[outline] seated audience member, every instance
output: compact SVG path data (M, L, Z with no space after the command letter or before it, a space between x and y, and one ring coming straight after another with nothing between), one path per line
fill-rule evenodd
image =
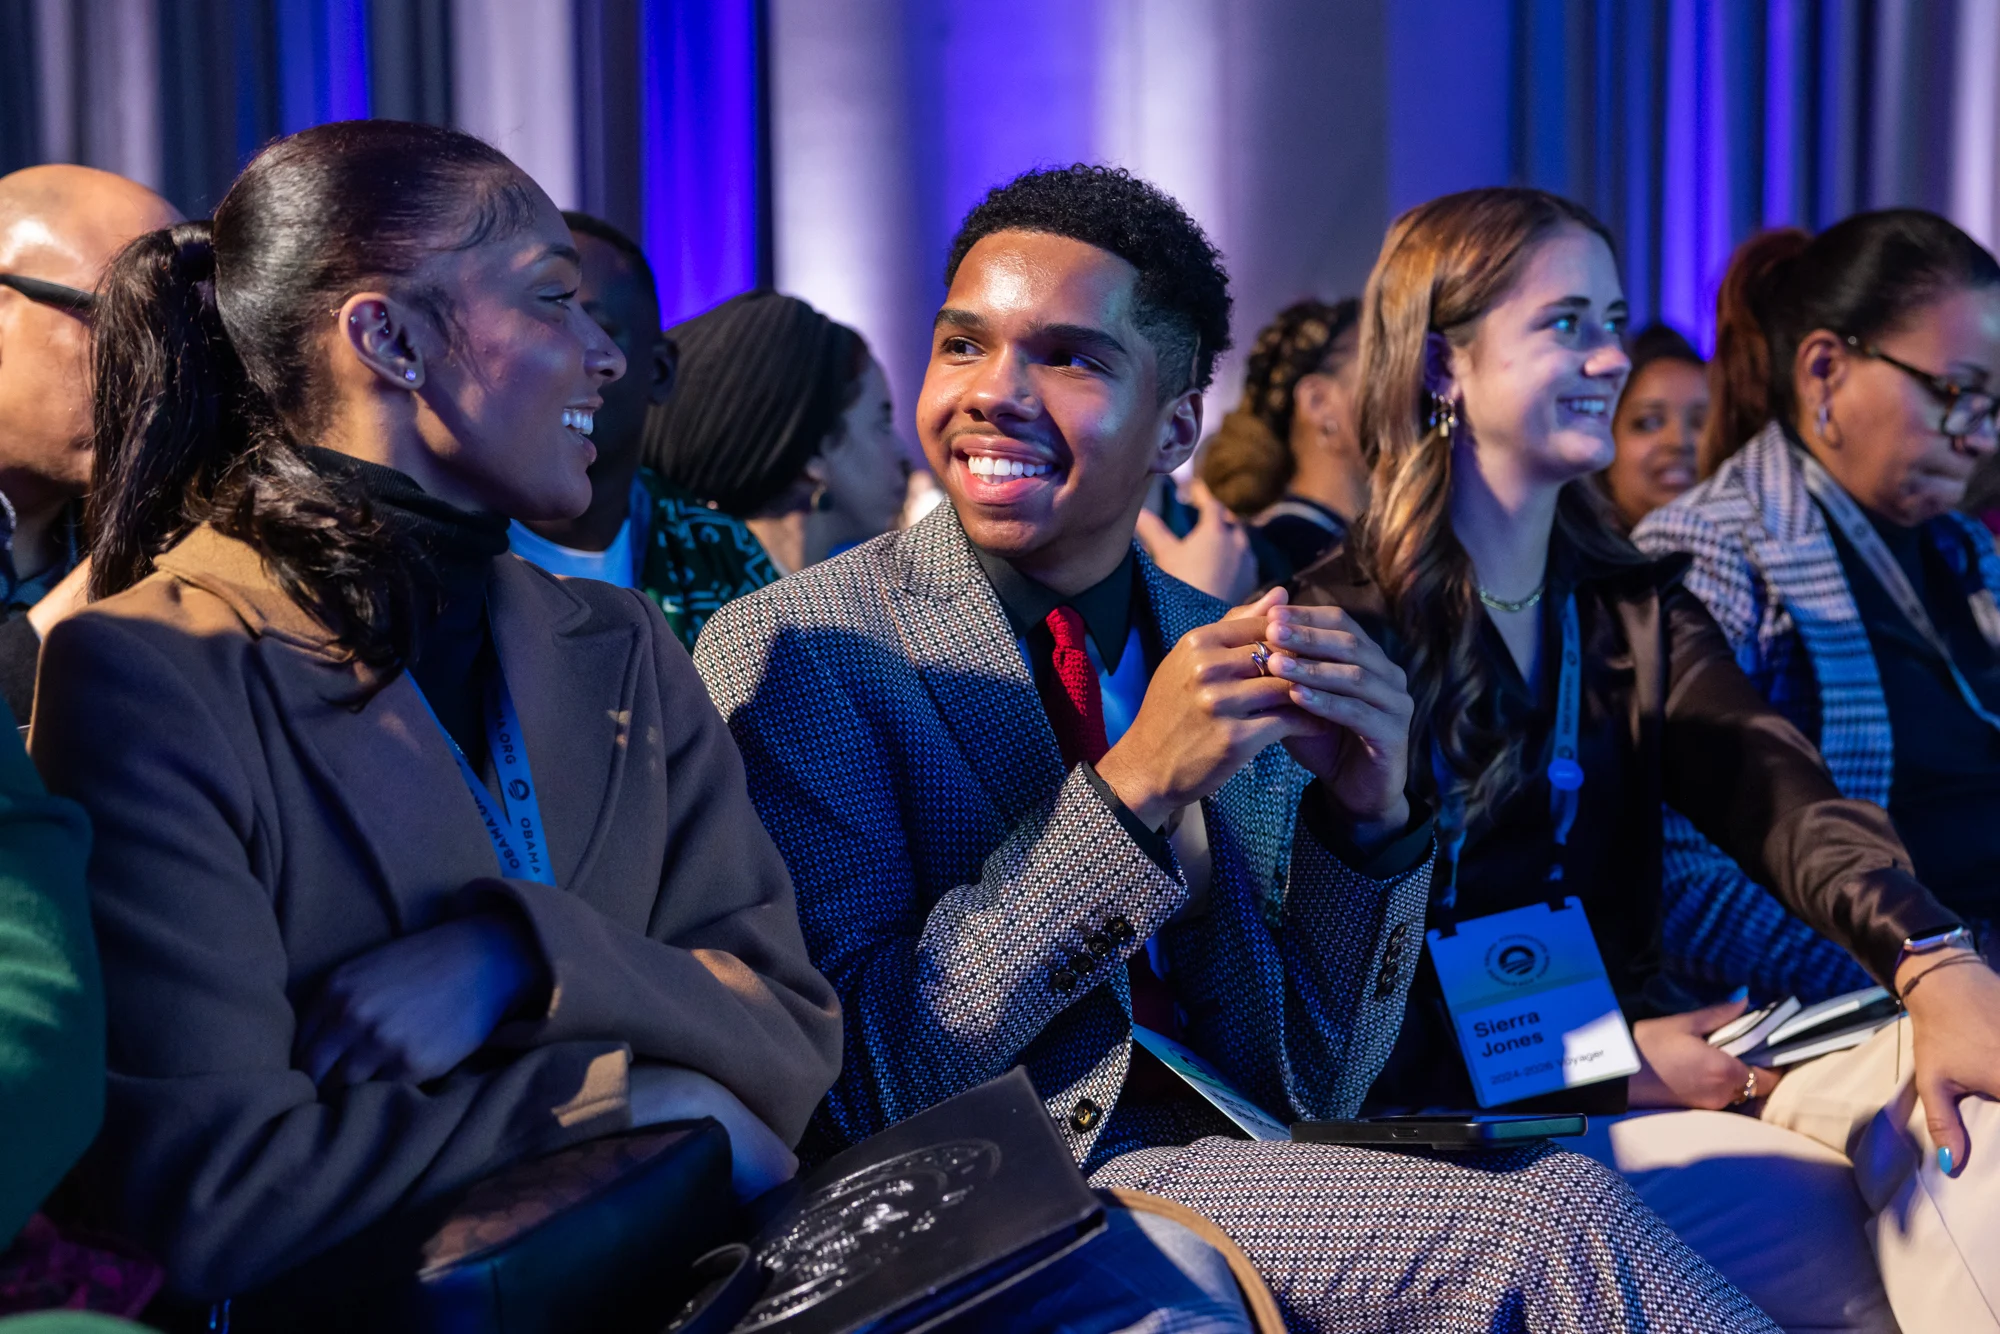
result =
M1382 1328L1770 1330L1768 1322L1596 1163L1543 1146L1464 1161L1245 1139L1135 1045L1133 1023L1181 1038L1279 1118L1352 1117L1392 1043L1418 953L1432 857L1431 821L1404 797L1410 704L1397 669L1335 610L1288 608L1280 591L1230 615L1227 607L1160 573L1132 540L1150 479L1185 462L1199 440L1201 395L1227 342L1229 293L1216 251L1175 202L1119 170L1081 166L1028 174L986 196L955 238L918 415L919 437L951 500L921 523L729 605L709 623L695 660L743 748L753 796L795 875L808 943L846 1006L846 1067L815 1121L816 1151L859 1139L1021 1062L1092 1181L1164 1194L1210 1217L1250 1254L1297 1330ZM1305 688L1260 671L1260 639L1327 665Z
M159 1284L158 1267L66 1237L36 1210L87 1147L103 1119L105 1074L104 996L90 922L85 873L90 840L88 821L75 803L49 796L12 727L0 736L0 1314L63 1307L71 1311L0 1319L4 1334L72 1334L137 1328L107 1317L82 1314L83 1309L138 1314Z
M666 481L745 521L780 574L789 574L896 527L906 500L910 467L905 447L895 433L887 377L860 335L793 297L763 290L739 295L669 331L680 350L679 386L672 398L653 411L647 427L646 460Z
M1344 607L1406 669L1416 705L1417 790L1438 802L1444 855L1427 925L1445 931L1498 930L1496 914L1525 914L1505 929L1533 935L1550 899L1578 899L1607 979L1606 1004L1630 1021L1640 1067L1628 1090L1633 1107L1718 1109L1613 1120L1592 1145L1709 1259L1785 1327L1894 1329L1868 1256L1863 1223L1879 1234L1885 1283L1906 1331L1941 1327L1914 1317L1947 1290L1977 1295L1969 1258L2000 1253L1990 1218L2000 1175L2000 1117L1982 1096L1965 1103L1977 1139L1968 1165L1959 1096L2000 1093L2000 980L1979 963L1963 969L1911 945L1959 924L1908 870L1908 858L1879 807L1841 797L1807 740L1758 696L1700 601L1677 585L1683 558L1651 564L1614 531L1588 478L1614 454L1609 414L1630 364L1619 342L1626 305L1607 231L1581 208L1540 191L1494 188L1440 198L1394 223L1368 287L1360 423L1377 463L1371 513L1356 544L1307 576L1296 601ZM1744 1001L1673 1015L1656 1001L1663 799L1909 1003L1912 1018L1865 1047L1775 1073L1750 1067L1705 1041ZM1491 1051L1461 1052L1435 942L1419 967L1395 1050L1368 1097L1377 1113L1477 1106L1468 1069ZM1893 1080L1865 1093L1891 1105L1893 1143L1850 1164L1846 1123L1829 1133L1833 1107L1913 1030L1921 1111L1895 1104ZM1617 1082L1548 1093L1580 1110L1624 1110ZM1302 686L1319 686L1338 670L1276 653L1270 670ZM1943 1211L1944 1230L1905 1216L1913 1196ZM1753 1103L1764 1120L1718 1110Z
M1286 308L1260 333L1247 361L1242 399L1204 448L1199 469L1205 483L1230 509L1253 520L1256 533L1268 547L1258 571L1262 583L1283 582L1321 559L1344 539L1351 524L1368 506L1368 470L1356 428L1360 330L1358 301L1350 299L1331 304L1309 299Z
M41 640L55 620L81 604L87 571L80 570L80 503L90 480L88 343L93 291L112 256L132 238L179 220L173 208L150 190L106 171L66 164L31 167L0 178L0 524L0 695L23 725L29 720Z
M258 1285L374 1222L528 1156L635 1126L712 1114L730 1131L740 1191L756 1191L791 1173L793 1143L838 1066L837 1002L805 957L787 873L748 800L736 748L656 606L640 594L588 580L559 581L506 554L508 520L562 520L590 503L588 419L625 359L573 299L581 277L572 235L548 197L498 152L468 136L431 126L372 121L319 125L262 150L205 221L145 235L113 264L98 302L93 604L51 633L32 748L52 790L83 805L96 833L89 885L105 976L111 1055L105 1127L74 1183L85 1211L157 1255L176 1296L209 1301Z
M629 364L626 375L606 386L590 434L598 459L591 465L592 502L583 514L573 518L511 524L511 550L552 573L639 588L660 605L671 629L690 649L709 615L721 604L778 578L750 529L739 520L670 485L639 463L647 416L673 392L677 351L661 329L654 276L640 248L614 226L583 213L565 212L581 257L582 279L576 299L619 348Z
M1639 526L1634 541L1652 554L1690 553L1686 587L1704 602L1762 695L1815 742L1842 793L1886 808L1922 882L1986 941L2000 917L2000 721L2000 655L1994 648L2000 561L1977 521L1954 512L1978 460L1994 452L1993 397L2000 370L2000 338L1982 321L1999 320L2000 263L1950 222L1920 210L1857 214L1814 237L1789 228L1751 239L1735 255L1719 294L1714 407L1703 450L1710 479ZM1744 870L1673 815L1668 818L1666 951L1688 973L1776 995L1826 996L1861 985L1848 963L1784 912ZM1859 515L1865 551L1835 517ZM1904 588L1921 604L1922 624L1898 606ZM1901 573L1873 568L1885 549Z
M1665 324L1652 324L1629 340L1630 371L1613 416L1612 433L1616 452L1610 464L1596 476L1608 496L1620 524L1627 532L1649 513L1679 496L1696 483L1697 448L1706 421L1709 399L1705 364L1683 335Z

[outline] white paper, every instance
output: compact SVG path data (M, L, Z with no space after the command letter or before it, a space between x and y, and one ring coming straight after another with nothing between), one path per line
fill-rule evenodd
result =
M1153 1055L1253 1139L1269 1141L1288 1141L1292 1138L1289 1125L1272 1116L1240 1092L1199 1055L1186 1046L1151 1029L1135 1024L1132 1031L1133 1040Z

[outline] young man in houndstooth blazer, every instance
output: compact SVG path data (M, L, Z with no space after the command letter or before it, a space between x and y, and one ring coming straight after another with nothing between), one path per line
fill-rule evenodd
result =
M1228 335L1226 280L1207 241L1171 200L1119 172L1077 168L1025 175L974 210L957 240L918 424L951 501L925 520L723 608L702 634L695 661L743 750L754 800L794 874L809 948L845 1004L846 1065L816 1122L824 1147L853 1141L1022 1063L1093 1180L1171 1196L1216 1220L1258 1263L1296 1329L1772 1329L1608 1172L1550 1147L1455 1161L1238 1138L1195 1098L1161 1092L1134 1061L1133 1010L1157 962L1184 1038L1244 1092L1282 1118L1353 1116L1393 1044L1421 937L1431 858L1429 820L1402 796L1410 708L1398 672L1337 608L1290 609L1271 596L1225 620L1226 606L1161 573L1131 541L1146 482L1187 458L1199 436L1200 397ZM1086 628L1105 719L1120 737L1099 760L1064 763L1062 631L1032 622L1065 604ZM1105 599L1129 608L1131 647L1103 642Z

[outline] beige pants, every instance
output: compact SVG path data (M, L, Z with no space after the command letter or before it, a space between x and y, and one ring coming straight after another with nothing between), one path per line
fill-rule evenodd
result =
M1588 1135L1568 1145L1616 1168L1685 1240L1792 1334L1822 1331L1896 1331L1906 1334L2000 1334L2000 1103L1970 1097L1960 1105L1971 1137L1969 1160L1955 1179L1943 1176L1912 1085L1909 1024L1906 1018L1859 1048L1804 1064L1788 1074L1757 1118L1730 1112L1668 1111L1594 1120Z

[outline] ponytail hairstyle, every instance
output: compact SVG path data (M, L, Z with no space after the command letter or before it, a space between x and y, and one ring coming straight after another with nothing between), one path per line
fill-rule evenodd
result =
M1360 301L1350 298L1333 304L1307 298L1283 309L1259 334L1249 354L1241 399L1203 450L1199 475L1221 502L1240 515L1255 515L1284 498L1298 467L1291 445L1298 382L1307 375L1339 369L1331 362L1335 347L1360 321Z
M335 405L321 346L339 307L356 291L378 288L404 299L438 327L452 356L458 345L450 295L413 277L438 252L469 249L527 224L537 204L533 185L496 149L458 131L390 120L324 124L275 142L255 157L221 200L213 220L184 223L139 237L116 256L100 288L93 337L95 481L88 502L92 598L109 597L144 578L162 553L203 522L254 546L281 587L322 622L351 661L392 674L409 658L416 598L432 589L425 553L378 522L356 482L315 471L301 451L325 430Z
M1363 521L1358 553L1382 590L1392 621L1407 646L1406 672L1418 722L1413 741L1419 772L1428 772L1433 741L1466 795L1467 827L1492 812L1520 785L1526 770L1523 738L1480 721L1474 706L1498 692L1498 678L1479 650L1477 584L1470 559L1453 532L1450 512L1454 435L1433 423L1427 377L1429 335L1439 333L1456 349L1471 343L1483 316L1508 295L1537 245L1566 229L1583 229L1612 245L1607 229L1581 206L1537 189L1485 188L1441 197L1407 211L1392 224L1363 295L1359 424L1362 447L1372 466L1373 501ZM1608 522L1605 504L1586 480L1562 488L1555 525L1570 543L1594 557L1626 563L1637 558Z
M1793 372L1798 349L1818 329L1867 342L1901 327L1922 308L1955 290L2000 286L2000 265L1991 253L1945 218L1920 209L1893 209L1853 215L1814 236L1794 227L1753 235L1736 250L1717 295L1717 347L1709 369L1711 408L1700 451L1701 474L1709 475L1773 419L1795 424L1799 409Z

